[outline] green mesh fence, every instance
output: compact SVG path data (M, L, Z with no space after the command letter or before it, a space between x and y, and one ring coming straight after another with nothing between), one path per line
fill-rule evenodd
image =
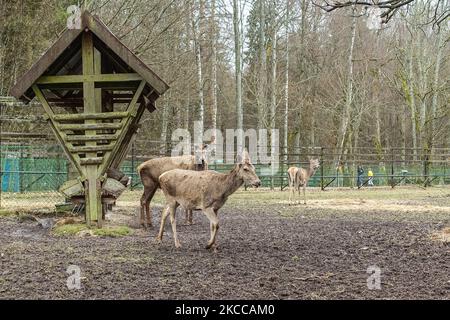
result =
M316 187L357 187L357 165L363 166L362 182L367 182L369 169L374 173L373 186L406 185L435 185L450 184L450 174L449 161L450 150L439 150L433 157L426 157L419 154L415 157L384 154L382 162L380 154L363 153L355 160L341 161L341 166L335 166L334 153L330 153L304 150L300 155L289 155L288 161L282 161L273 167L269 165L255 164L256 171L262 182L263 187L279 188L283 189L288 185L287 170L290 166L308 167L308 157L321 158L321 166L309 182L309 186ZM54 144L18 145L0 145L1 174L0 183L1 189L0 206L4 207L29 206L53 206L57 203L64 202L64 198L58 191L59 187L68 179L69 164L61 148ZM138 189L143 188L135 168L146 159L158 156L145 155L143 150L132 150L121 166L121 171L132 178L132 189ZM213 162L208 165L210 170L225 172L230 171L234 164L226 164L218 162Z

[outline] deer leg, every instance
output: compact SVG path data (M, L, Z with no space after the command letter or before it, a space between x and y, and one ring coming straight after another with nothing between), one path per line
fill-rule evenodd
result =
M306 183L303 187L304 202L305 206L306 204Z
M176 209L177 205L175 204L176 205L169 206L170 218L173 234L175 245L176 248L180 248L181 246L181 245L177 237L176 224Z
M168 205L163 213L161 218L160 229L157 237L157 241L160 243L161 243L164 230L164 225L168 215L169 215L170 211L170 206Z
M145 217L145 209L150 192L150 190L149 188L144 186L144 191L142 197L141 195L140 208L140 223L142 227L143 225L146 230L147 228Z
M152 222L152 216L150 207L150 203L156 191L156 186L154 186L150 191L145 202L146 223L147 224L151 227L153 225Z
M185 223L186 225L190 225L194 224L192 222L192 210L185 209Z
M289 187L289 205L293 204L292 203L293 187L291 184Z
M290 204L294 205L295 203L295 195L296 185L294 181L291 181L290 184L290 200L289 198Z
M216 211L215 211L211 208L207 208L204 212L207 217L210 221L211 237L206 247L206 249L210 249L214 244L216 239L217 231L219 227L219 222Z
M301 193L299 192L301 192L300 189L301 186L299 184L296 189L297 189L298 193L297 194L297 199L296 203L299 204L300 202Z

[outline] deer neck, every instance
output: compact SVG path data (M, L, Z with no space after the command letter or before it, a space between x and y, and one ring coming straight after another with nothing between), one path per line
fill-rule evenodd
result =
M223 193L225 197L227 197L235 192L243 183L243 179L237 176L238 170L238 165L237 165L227 174L226 174L224 182L222 185L222 193Z
M315 167L310 166L307 171L308 178L309 178L314 175L314 174L316 170L316 169L313 168Z

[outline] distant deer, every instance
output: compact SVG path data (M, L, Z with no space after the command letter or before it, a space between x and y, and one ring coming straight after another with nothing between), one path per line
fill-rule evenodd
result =
M219 221L217 215L218 211L225 203L230 195L232 194L244 183L257 187L262 183L256 174L247 151L243 150L241 162L240 160L229 173L225 174L212 171L191 171L176 169L163 173L159 178L159 182L166 199L167 208L163 213L159 233L156 239L161 243L163 234L165 221L169 215L171 223L175 245L177 248L181 247L176 231L176 208L180 205L189 210L202 210L209 220L211 228L211 236L206 248L211 248L215 243L217 231L219 227Z
M289 202L293 204L294 203L295 193L296 189L298 192L298 196L300 196L300 187L303 187L304 203L306 205L306 187L310 178L315 174L316 170L320 167L320 163L319 159L309 159L309 168L307 169L300 168L294 167L290 167L287 172L288 172L289 186L290 187Z
M167 157L155 158L147 161L138 166L137 171L144 187L144 191L140 203L140 223L146 230L148 225L152 226L150 203L156 191L159 187L159 176L165 172L175 169L196 170L207 170L206 156L208 147L207 145L203 145L200 151L195 154L197 155L188 155L172 157ZM192 224L192 211L186 209L186 224Z

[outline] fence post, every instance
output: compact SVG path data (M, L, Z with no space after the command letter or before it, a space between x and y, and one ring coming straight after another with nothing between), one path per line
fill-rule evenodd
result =
M391 187L393 188L395 187L394 174L394 150L395 149L391 148L391 177L390 181L391 183Z
M423 163L423 171L424 187L427 187L429 184L428 180L429 176L429 154L427 153L424 154ZM426 150L425 152L427 152Z
M130 190L133 191L134 187L133 186L133 176L135 176L135 144L133 141L131 149L131 174L132 182L130 186Z
M284 173L284 166L286 158L286 154L284 154L279 158L284 160L281 160L281 165L280 182L280 191L284 190L283 189L284 175L283 177Z
M18 160L18 170L19 172L18 177L19 189L19 193L23 193L24 191L24 178L23 173L24 169L23 162L24 156L23 151L23 147L21 142L19 145L20 152L20 156Z
M320 179L321 189L323 192L324 188L324 172L323 157L323 153L324 149L325 148L321 147L320 156L320 167L321 175Z

